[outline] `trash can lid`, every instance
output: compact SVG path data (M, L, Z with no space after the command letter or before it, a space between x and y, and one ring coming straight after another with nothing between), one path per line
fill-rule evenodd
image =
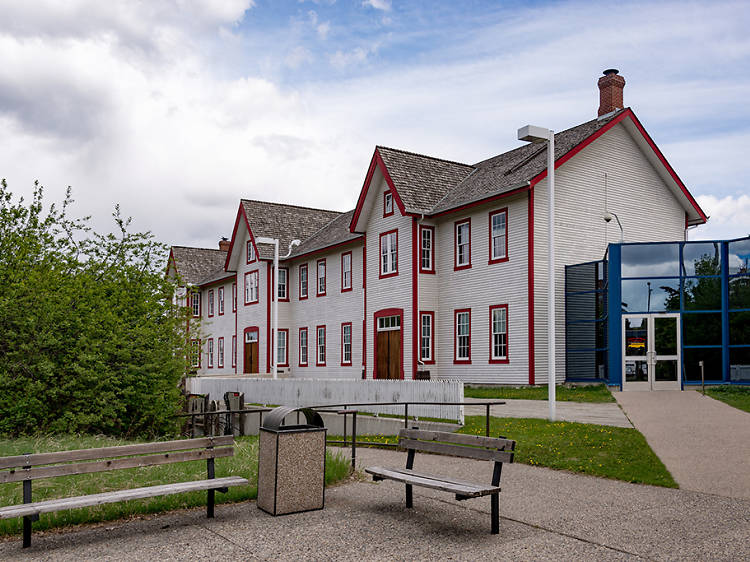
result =
M263 416L263 423L261 427L264 429L275 430L282 428L282 423L286 416L292 412L299 411L304 414L308 425L318 427L325 427L322 418L318 412L309 408L303 408L284 406L279 406L270 411L269 413Z

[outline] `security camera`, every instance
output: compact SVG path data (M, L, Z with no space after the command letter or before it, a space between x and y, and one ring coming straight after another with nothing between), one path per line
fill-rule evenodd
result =
M604 221L608 223L613 219L613 215L608 212L606 212L603 217Z

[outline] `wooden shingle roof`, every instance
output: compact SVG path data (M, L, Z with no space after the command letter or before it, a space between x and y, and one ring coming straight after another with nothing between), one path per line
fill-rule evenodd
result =
M172 246L172 253L176 270L182 282L187 285L198 285L204 283L206 279L214 276L220 273L225 275L224 266L227 251L216 249L199 248L179 246Z

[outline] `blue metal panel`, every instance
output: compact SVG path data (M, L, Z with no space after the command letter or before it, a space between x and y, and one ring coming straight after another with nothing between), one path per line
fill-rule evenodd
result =
M726 382L730 381L729 324L729 275L728 242L721 242L721 294L722 316L722 364L723 380Z
M621 281L621 244L609 244L608 274L608 346L609 350L608 357L608 377L610 385L618 385L622 391L622 306Z

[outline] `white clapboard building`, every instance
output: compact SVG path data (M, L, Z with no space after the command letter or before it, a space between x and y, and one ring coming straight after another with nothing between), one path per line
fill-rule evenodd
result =
M287 377L417 378L428 372L431 378L452 378L474 383L523 384L547 382L547 143L525 145L475 164L460 163L380 146L375 148L355 209L345 213L253 200L241 200L230 240L221 241L219 249L172 247L168 270L187 291L185 303L200 320L200 331L193 334L193 366L198 375L268 374L272 367L273 245L258 243L261 237L279 239L282 258L294 238L301 241L280 264L278 299L278 371ZM685 239L688 226L705 223L706 216L630 108L623 108L622 93L625 80L612 69L599 79L599 116L555 135L555 235L557 378L565 380L564 266L602 258L609 242L620 242L618 222L602 219L607 211L616 214L630 242Z

